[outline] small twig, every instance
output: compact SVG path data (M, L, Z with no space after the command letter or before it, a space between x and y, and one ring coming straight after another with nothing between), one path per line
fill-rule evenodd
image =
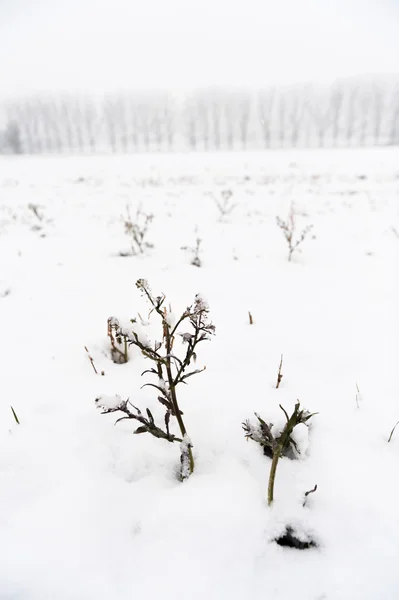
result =
M393 428L390 434L388 440L388 444L391 441L393 434L396 428L399 423L399 421L398 421Z
M278 373L276 387L276 389L278 389L280 384L283 377L282 370L283 359L283 355L281 355L281 358Z
M252 325L253 325L254 321L253 322L253 317L250 311L248 311L249 319L249 324Z
M316 484L313 489L309 490L310 491L305 492L304 496L303 507L306 505L307 496L312 493L316 492L318 487L317 484Z
M39 214L39 206L29 202L28 207L33 213L39 221L41 221L43 220L43 216Z
M10 407L11 409L15 420L18 425L20 425L20 422L16 413L13 407L11 405Z
M88 348L85 345L84 347L88 355L90 362L95 373L96 374L98 375L98 372L95 366L94 361L92 357L89 352Z

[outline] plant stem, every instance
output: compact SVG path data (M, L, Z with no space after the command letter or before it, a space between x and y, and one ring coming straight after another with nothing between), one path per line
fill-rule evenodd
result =
M288 420L280 437L278 445L274 448L273 454L272 463L269 476L268 491L268 503L269 507L272 503L274 498L274 488L275 478L278 461L281 455L283 450L286 446L295 425L295 412L289 420Z
M278 461L280 457L282 447L279 443L273 454L273 457L269 476L268 491L268 505L270 506L274 499L274 488L275 478Z
M167 355L165 363L168 380L173 408L183 439L187 433L181 414L178 403L175 388L175 381L173 378L171 367L171 346L172 346L169 326L164 319L164 323L166 324L165 330L166 346ZM189 463L190 473L191 475L194 470L194 460L191 446L188 446Z
M396 428L399 423L399 421L398 421L393 428L388 439L388 444L391 440L393 435Z

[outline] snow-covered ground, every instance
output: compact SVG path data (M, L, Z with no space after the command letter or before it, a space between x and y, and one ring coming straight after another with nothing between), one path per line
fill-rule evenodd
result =
M399 478L399 427L388 444L388 435L399 417L399 151L383 149L217 155L0 159L0 598L6 600L114 600L147 599L234 600L265 598L277 600L396 600L399 596ZM93 402L100 394L118 394L162 420L163 411L153 387L140 388L148 379L139 376L149 364L137 350L131 350L128 364L113 364L107 334L107 317L148 317L148 307L134 284L139 277L147 278L155 294L164 293L176 314L183 311L199 291L207 298L217 335L199 347L197 367L208 367L178 393L193 446L197 469L184 484L176 478L180 448L148 434L133 436L134 422L114 424L117 414L101 415ZM256 412L278 429L284 425L283 405L290 414L296 401L316 414L297 438L303 451L299 460L280 459L273 506L266 505L270 461L255 442L245 440L242 423ZM119 256L130 248L122 217L129 205L132 217L140 203L144 212L154 214L147 238L155 246L141 256ZM286 219L293 202L299 232L310 223L314 227L289 263L287 245L275 217ZM284 549L272 541L289 525L312 536L319 547L307 550ZM227 218L220 220L215 200L228 189L236 206ZM201 268L190 265L191 253L181 247L195 245L196 237L202 238ZM275 389L281 353L284 357L282 384ZM303 508L304 492L318 486ZM95 375L84 347L89 350L99 374ZM149 329L158 326L152 313Z

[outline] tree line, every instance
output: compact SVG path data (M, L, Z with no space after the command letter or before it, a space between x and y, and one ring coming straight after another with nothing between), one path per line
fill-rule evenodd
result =
M326 87L312 85L272 86L257 90L229 89L211 89L196 91L182 98L166 92L131 92L104 95L101 99L83 95L35 96L4 101L0 105L0 153L17 154L106 153L125 153L154 151L267 149L272 148L317 147L361 147L399 144L399 82L381 83L370 81L345 80Z

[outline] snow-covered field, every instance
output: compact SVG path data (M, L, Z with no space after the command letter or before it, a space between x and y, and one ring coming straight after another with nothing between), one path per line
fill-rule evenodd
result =
M399 151L286 151L258 154L77 158L1 158L0 163L0 598L6 600L127 600L133 599L242 600L248 598L283 600L392 600L399 598L399 427L388 444L388 435L399 418ZM208 301L216 335L198 348L197 366L208 368L177 390L196 459L195 473L183 484L176 478L180 447L147 434L133 436L134 420L113 425L118 414L101 415L93 402L100 394L119 394L162 421L164 412L153 387L140 388L149 378L140 376L150 362L132 348L128 364L113 364L107 334L107 317L133 318L139 313L146 319L149 311L134 282L146 277L155 295L164 293L175 314L182 312L200 291ZM283 405L290 414L298 398L302 406L317 414L296 436L302 451L299 460L281 459L277 470L274 504L266 505L270 461L255 442L245 440L242 422L258 413L279 431L284 424ZM154 215L147 237L154 247L141 256L119 256L131 247L122 217L129 205L132 217L140 203L143 211ZM293 202L299 234L310 223L314 227L289 263L288 248L275 216L286 219ZM281 547L273 541L289 525L313 537L318 547L302 551ZM214 199L231 190L234 210L221 221ZM191 265L191 253L181 247L195 245L196 237L202 238L201 269ZM275 389L281 353L283 357L283 380ZM318 486L303 508L304 492ZM151 314L149 331L156 331L156 315ZM90 352L100 376L93 371L85 346Z

